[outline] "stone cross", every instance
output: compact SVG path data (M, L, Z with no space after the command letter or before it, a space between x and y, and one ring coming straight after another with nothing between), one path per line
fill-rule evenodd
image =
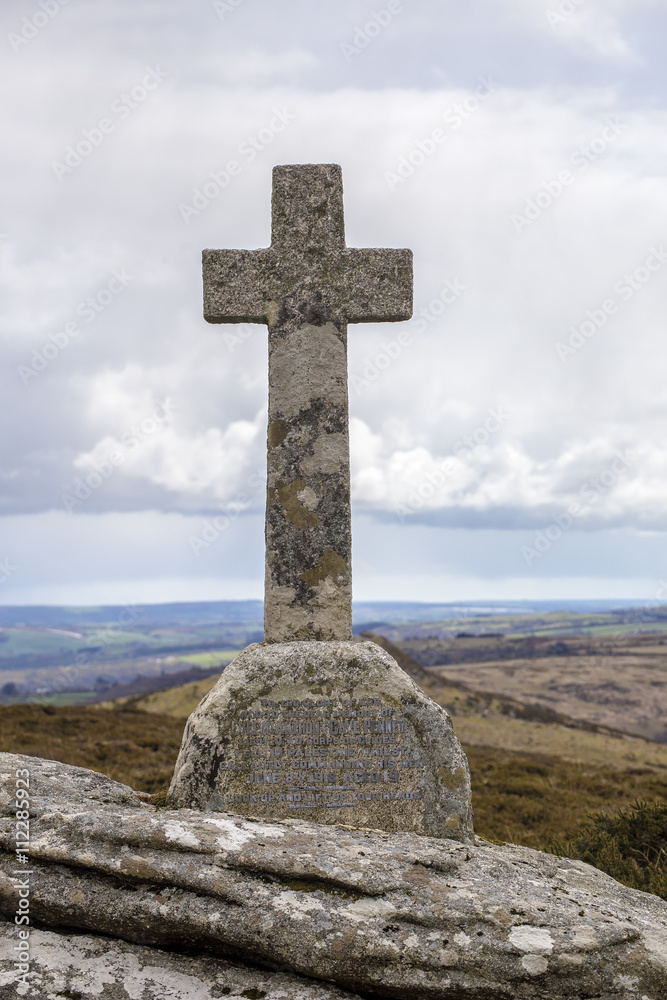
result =
M266 522L265 641L344 640L351 637L351 550L347 362L347 323L405 321L412 316L412 253L408 250L347 248L345 244L342 175L338 164L276 166L273 172L271 247L257 250L207 250L203 251L204 317L210 323L267 323L269 333L268 476Z
M170 801L178 806L275 819L294 816L316 822L394 831L407 831L470 842L473 836L469 768L445 708L433 703L380 645L351 638L350 495L346 336L348 322L405 321L412 313L412 254L407 250L346 248L344 236L341 169L335 165L294 165L274 168L271 245L267 250L204 250L205 317L209 322L265 322L269 329L268 489L266 523L265 643L252 644L239 654L188 719L170 790Z

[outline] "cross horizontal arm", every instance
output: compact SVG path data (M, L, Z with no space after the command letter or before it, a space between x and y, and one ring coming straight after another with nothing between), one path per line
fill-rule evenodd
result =
M337 252L336 257L339 264L338 286L342 311L347 323L393 322L410 320L413 310L413 255L410 249L364 249L348 248Z
M269 319L267 314L270 301L280 298L282 292L279 275L272 279L275 270L270 266L271 250L209 250L203 250L204 302L204 317L208 323L268 323Z
M272 247L258 250L205 250L203 254L204 284L204 317L210 323L265 323L272 325L287 303L296 308L316 300L321 304L320 313L327 319L351 323L405 321L412 316L413 265L411 250L349 248L289 253Z

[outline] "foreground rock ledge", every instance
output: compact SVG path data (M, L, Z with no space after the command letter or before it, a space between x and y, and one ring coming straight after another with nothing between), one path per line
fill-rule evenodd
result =
M33 795L31 913L42 926L103 934L139 944L285 970L352 991L389 997L442 998L446 1000L573 1000L587 997L662 1000L667 996L667 902L624 887L590 866L523 848L454 841L321 825L295 820L267 823L221 813L155 810L126 787L90 771L19 755L0 754L0 883L0 911L11 920L16 908L13 808L16 769L29 768Z
M223 997L233 1000L354 1000L353 995L336 987L286 973L256 970L219 959L172 954L156 949L98 936L56 933L34 929L31 936L31 973L27 987L17 984L15 970L14 935L9 927L0 923L0 996L5 1000L61 1000L93 997L99 1000L216 1000Z

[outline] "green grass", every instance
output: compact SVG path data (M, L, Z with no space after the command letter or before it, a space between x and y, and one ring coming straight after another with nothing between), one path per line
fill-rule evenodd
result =
M654 611L645 613L646 620L638 620L628 613L626 622L617 614L611 612L598 614L557 612L535 615L483 615L408 624L382 626L383 634L394 641L408 635L412 638L423 639L443 631L495 633L501 633L507 638L524 638L532 635L544 638L555 638L579 636L594 638L607 638L645 634L666 635L667 623L663 614L659 615Z
M218 666L226 665L234 659L239 653L238 649L222 649L210 651L190 654L179 655L177 660L189 663L204 668L214 668Z
M62 693L50 695L37 695L30 699L29 704L46 705L59 706L59 707L76 705L85 703L97 693L93 691L86 692L76 692Z
M0 667L22 668L21 658L29 658L28 667L73 662L75 655L81 651L100 660L116 661L120 659L159 654L164 650L168 656L183 649L183 654L206 647L206 653L210 654L236 652L250 641L250 629L208 625L190 628L166 627L142 628L139 624L123 629L111 624L107 626L81 626L78 630L81 634L80 638L40 629L7 627L0 629Z
M576 632L571 626L566 629L559 627L552 629L538 629L531 634L538 636L550 637L555 635L564 636L575 634L601 638L630 637L636 634L650 634L663 635L667 634L667 623L653 622L644 623L612 624L597 624L581 626L576 626ZM512 636L518 637L527 634L513 631Z

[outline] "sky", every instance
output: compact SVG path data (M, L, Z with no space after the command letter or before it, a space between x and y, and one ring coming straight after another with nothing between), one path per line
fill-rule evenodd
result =
M254 248L270 244L271 170L281 162L342 164L348 246L411 247L415 263L415 316L409 323L351 326L349 340L354 592L356 599L437 601L580 598L661 599L667 576L667 69L664 58L667 0L317 0L67 0L4 0L0 10L3 164L0 216L0 372L4 431L0 448L0 604L81 604L261 598L268 349L265 326L209 326L202 317L201 251L205 248Z

